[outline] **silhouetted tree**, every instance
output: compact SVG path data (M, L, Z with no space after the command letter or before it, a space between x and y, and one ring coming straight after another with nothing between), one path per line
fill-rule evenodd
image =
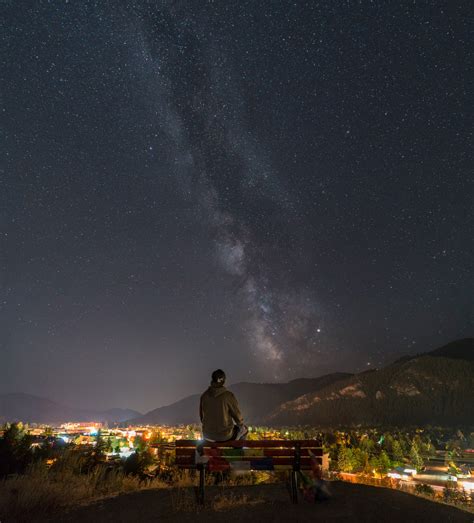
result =
M0 477L4 477L10 474L19 473L23 473L28 465L33 459L33 453L31 449L32 438L26 433L21 423L14 423L7 426L5 430L2 438L0 438Z

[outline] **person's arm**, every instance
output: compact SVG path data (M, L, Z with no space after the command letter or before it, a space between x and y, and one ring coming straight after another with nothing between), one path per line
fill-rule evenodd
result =
M229 399L229 406L230 414L232 418L237 425L243 425L244 420L239 407L237 400L232 392L230 392Z

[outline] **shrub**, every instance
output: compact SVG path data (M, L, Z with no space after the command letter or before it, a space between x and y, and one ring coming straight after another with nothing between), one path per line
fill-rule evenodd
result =
M415 493L432 497L434 497L435 493L434 489L429 485L425 484L417 484L415 487Z
M470 496L464 489L460 490L455 486L451 484L453 482L448 482L443 490L443 501L454 504L466 504L470 502Z
M0 439L0 478L13 474L23 473L26 469L33 459L33 453L31 450L31 438L26 432L21 423L14 423L6 426L3 436Z

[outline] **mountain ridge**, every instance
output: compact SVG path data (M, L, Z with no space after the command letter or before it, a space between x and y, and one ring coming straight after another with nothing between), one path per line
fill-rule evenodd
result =
M284 401L298 396L308 391L315 390L351 375L347 373L333 373L314 378L300 378L284 383L261 383L241 382L233 384L228 387L238 398L241 409L244 414L247 423L255 423L261 421L261 412L271 410ZM131 424L162 424L169 425L195 423L199 423L199 400L201 393L191 395L169 405L153 409L139 418L128 420Z
M356 374L337 372L314 378L300 378L284 383L263 383L241 382L228 386L238 398L246 423L280 425L377 423L382 422L394 424L415 423L460 423L474 418L474 361L474 338L467 338L451 342L429 352L403 357L380 369L373 369ZM21 420L25 422L52 423L68 421L97 421L126 424L160 424L169 425L198 423L199 394L193 394L171 404L154 409L144 414L133 410L116 408L103 411L72 408L51 400L23 393L0 394L0 422Z
M315 393L309 393L279 406L263 420L266 424L283 425L298 425L311 424L326 425L375 424L382 423L394 425L416 424L467 425L474 421L474 363L472 356L474 349L474 339L466 339L454 342L424 354L406 358L402 358L383 368L370 373L361 373L326 387Z
M0 422L8 422L21 421L27 423L54 423L71 421L78 422L89 421L117 423L141 413L132 409L113 408L102 411L97 411L93 410L70 407L49 399L21 392L15 393L0 394Z

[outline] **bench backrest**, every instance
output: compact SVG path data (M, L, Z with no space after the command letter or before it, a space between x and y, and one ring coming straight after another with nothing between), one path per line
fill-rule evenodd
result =
M314 440L267 440L257 441L251 440L220 442L215 442L188 440L176 440L176 464L179 468L188 469L195 469L200 463L204 464L209 471L240 470L307 470L311 468L311 453L321 463L323 454L321 442ZM199 445L200 453L196 452Z

